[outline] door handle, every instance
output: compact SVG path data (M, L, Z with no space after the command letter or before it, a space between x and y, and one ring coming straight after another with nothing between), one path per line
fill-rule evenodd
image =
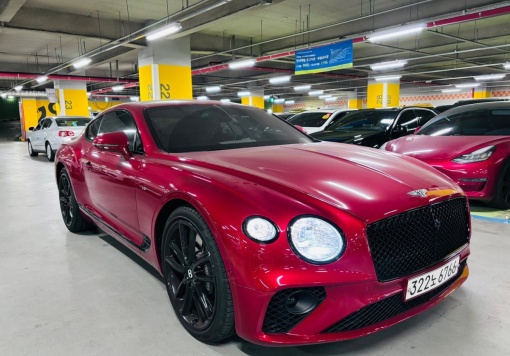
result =
M92 166L91 162L89 161L88 160L85 164L85 167L89 170L91 170Z

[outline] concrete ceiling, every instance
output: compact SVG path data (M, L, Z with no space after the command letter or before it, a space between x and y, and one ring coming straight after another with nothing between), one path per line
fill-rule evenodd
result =
M268 94L296 97L292 87L299 84L312 84L314 88L337 92L357 90L362 93L366 90L367 78L373 75L370 64L404 58L409 62L401 72L403 90L418 92L433 92L452 84L471 80L474 75L506 72L501 65L510 59L510 2L479 0L447 1L441 0L265 0L180 0L111 0L107 1L49 0L0 0L0 93L22 82L27 90L40 90L52 86L51 82L43 85L5 72L38 74L42 73L137 79L137 51L147 45L143 35L168 21L181 21L183 30L166 41L181 36L191 35L192 69L199 69L246 57L257 57L335 42L348 38L355 38L353 67L323 74L293 76L292 83L285 86L270 86L267 78L293 72L294 55L257 63L257 68L250 70L220 70L193 76L194 96L203 95L205 85L222 85L221 97L235 97L236 92L247 87L262 89ZM454 18L456 23L430 27L419 34L374 44L363 40L365 36L375 31L411 23L428 23ZM80 55L91 55L93 64L82 72L73 70L68 63ZM89 91L113 85L97 79L88 82ZM509 78L487 84L494 88L509 89ZM137 95L135 87L121 94Z

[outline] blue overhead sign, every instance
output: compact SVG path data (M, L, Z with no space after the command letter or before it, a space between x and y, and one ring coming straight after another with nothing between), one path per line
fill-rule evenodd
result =
M303 50L295 51L295 74L303 74L316 73L352 67L353 63L353 44L352 40L348 40L330 45Z

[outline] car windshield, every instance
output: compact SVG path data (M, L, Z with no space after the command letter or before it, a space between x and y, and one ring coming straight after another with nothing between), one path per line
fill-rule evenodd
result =
M304 113L297 114L287 121L290 123L299 126L306 127L322 127L331 116L333 114L329 112L306 112Z
M55 119L56 122L59 127L67 127L82 126L86 126L91 120L92 119L84 118L59 118Z
M398 112L394 110L368 110L366 111L357 111L349 113L328 128L328 130L347 130L351 129L362 130L370 130L385 131L393 122Z
M447 112L440 115L422 127L417 134L421 135L442 136L493 136L510 135L510 109L479 109L477 110L467 110L459 113L451 114Z
M312 139L288 123L262 110L256 108L225 105L225 106L210 104L192 105L186 104L149 108L145 110L146 118L152 133L159 147L168 152L186 152L219 150L237 148L314 142Z

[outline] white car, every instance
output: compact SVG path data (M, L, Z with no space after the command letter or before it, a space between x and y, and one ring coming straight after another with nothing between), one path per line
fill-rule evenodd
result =
M80 134L91 120L89 117L72 116L57 116L55 117L49 117L42 119L36 127L29 127L28 138L27 137L29 155L33 157L38 155L38 153L46 153L48 160L53 161L57 150L62 143L68 142Z
M339 109L335 110L315 110L302 112L295 115L287 121L293 125L299 126L305 130L307 134L311 134L317 132L325 130L328 126L332 124L349 112L356 110L354 109Z

